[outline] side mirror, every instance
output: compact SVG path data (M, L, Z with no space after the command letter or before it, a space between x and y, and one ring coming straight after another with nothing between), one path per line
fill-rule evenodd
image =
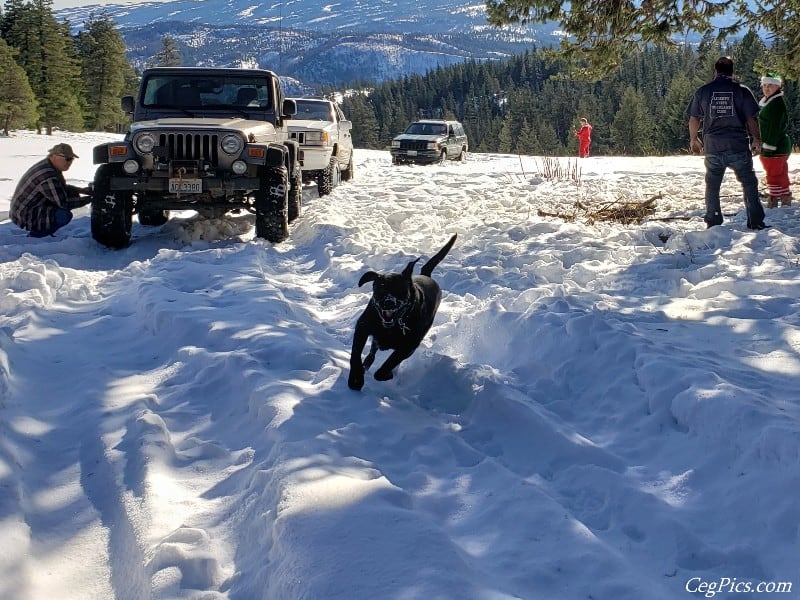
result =
M284 116L289 117L293 116L293 115L297 114L297 105L295 99L284 99L283 103L282 112Z
M134 98L131 96L123 96L121 99L121 105L122 111L127 114L131 114L134 112L135 104Z

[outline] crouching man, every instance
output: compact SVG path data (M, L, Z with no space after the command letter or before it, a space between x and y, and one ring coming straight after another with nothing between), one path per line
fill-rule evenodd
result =
M77 156L69 144L61 143L54 146L49 152L47 157L36 163L21 177L10 203L10 217L13 223L29 232L29 236L39 238L51 235L72 220L72 210L91 203L90 188L81 188L66 184L63 173L68 170Z

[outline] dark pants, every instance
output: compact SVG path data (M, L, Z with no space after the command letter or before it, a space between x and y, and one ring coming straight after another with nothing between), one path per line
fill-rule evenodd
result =
M54 215L53 224L50 228L39 230L32 230L28 233L30 237L41 238L49 235L53 235L57 230L66 225L72 220L73 216L71 211L65 208L57 207Z
M705 179L705 198L706 212L704 219L709 227L722 224L723 220L720 203L720 188L726 168L731 168L742 186L747 214L747 226L753 228L763 225L765 212L759 198L758 189L758 180L754 171L752 156L749 151L741 152L734 152L726 151L715 154L706 154L705 159L706 174Z

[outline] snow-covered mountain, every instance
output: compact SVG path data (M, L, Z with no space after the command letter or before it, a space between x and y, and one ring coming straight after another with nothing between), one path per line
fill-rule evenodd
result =
M169 21L174 21L199 24L260 26L264 27L345 33L393 32L398 33L462 34L484 32L488 27L484 3L479 0L418 0L410 2L395 0L343 0L335 3L328 0L290 0L286 2L255 3L250 0L172 0L168 2L125 3L83 6L57 11L57 16L69 16L70 20L80 22L93 12L106 11L121 27L133 27Z
M159 50L163 35L172 35L182 44L186 64L208 64L221 66L255 64L313 83L332 83L364 79L380 80L412 73L419 73L471 59L488 60L519 53L536 45L549 45L557 39L552 29L544 26L494 28L487 23L484 3L459 0L400 2L388 0L347 0L337 3L319 0L294 0L269 4L255 4L247 0L175 0L168 2L82 6L55 11L56 17L79 27L93 13L105 12L118 24L128 46L131 60L141 67Z

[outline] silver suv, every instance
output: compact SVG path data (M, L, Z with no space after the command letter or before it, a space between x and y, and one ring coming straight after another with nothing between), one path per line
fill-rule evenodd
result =
M92 235L100 244L120 249L130 244L132 215L137 214L141 225L161 225L169 219L169 210L193 210L210 217L220 216L230 211L246 210L255 213L255 235L277 243L288 237L288 223L299 216L302 196L302 175L300 170L297 143L288 139L287 119L297 110L294 101L285 99L279 77L268 70L171 67L148 69L143 73L138 97L122 97L122 110L132 115L132 124L124 140L94 147L94 163L100 165L95 173L91 217Z
M288 123L290 139L298 143L300 150L300 162L304 182L316 182L320 197L329 194L342 180L347 181L354 177L352 134L352 124L346 117L336 102L321 98L294 98L297 110Z
M390 150L393 164L412 163L430 163L443 162L449 159L465 160L468 149L468 140L462 124L456 121L427 119L414 122L407 127L403 134L396 136L392 141Z

